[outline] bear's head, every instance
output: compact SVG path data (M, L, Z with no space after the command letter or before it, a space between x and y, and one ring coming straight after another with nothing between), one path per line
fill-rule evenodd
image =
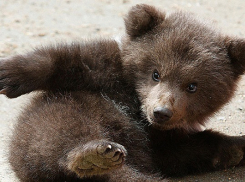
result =
M142 110L149 122L161 129L165 129L182 128L188 130L198 130L204 124L208 117L220 109L224 104L228 102L234 93L237 82L245 70L245 40L231 37L223 35L217 32L212 28L201 22L188 13L178 12L171 14L167 16L162 12L149 5L140 4L133 7L129 12L125 19L126 32L127 34L122 44L122 54L125 77L134 84L142 104Z

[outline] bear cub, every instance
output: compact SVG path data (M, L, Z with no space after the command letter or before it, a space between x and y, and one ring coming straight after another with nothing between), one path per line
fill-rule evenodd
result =
M12 98L37 90L41 91L32 101L20 116L11 141L9 161L18 178L23 182L56 181L165 181L162 176L177 176L194 173L221 169L234 166L244 165L245 137L241 136L229 136L210 130L201 131L201 127L217 111L232 98L238 81L245 70L245 40L224 35L201 22L188 13L176 12L166 17L165 13L149 5L142 4L132 7L125 18L126 34L122 41L121 49L114 40L98 40L44 47L38 48L26 54L0 59L0 93Z

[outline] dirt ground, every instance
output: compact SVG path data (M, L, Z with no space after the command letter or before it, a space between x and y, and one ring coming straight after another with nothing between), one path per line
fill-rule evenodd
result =
M117 37L124 34L124 30L123 17L132 5L139 3L145 3L155 5L160 8L169 12L177 10L185 10L196 14L205 20L207 19L225 33L236 36L245 37L245 0L151 0L145 0L141 1L135 0L59 0L55 1L49 0L0 0L0 57L11 55L24 52L36 46L61 41L67 41L78 40L83 38L108 37ZM11 131L21 109L27 104L33 95L29 94L15 99L8 99L2 95L0 97L0 176L0 182L18 182L7 161L8 146L9 136L11 136ZM206 126L230 135L245 135L245 76L240 82L234 99L221 111L214 116ZM191 181L195 182L224 181L245 181L245 167L238 169L231 169L219 172L204 174L196 176L191 176L179 179L171 179L174 181L186 182Z

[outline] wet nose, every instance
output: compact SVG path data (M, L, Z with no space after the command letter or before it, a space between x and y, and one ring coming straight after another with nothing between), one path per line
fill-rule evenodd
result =
M153 114L154 112L155 121L158 123L162 123L169 120L172 116L173 114L171 110L165 107L156 107L155 109L154 107Z

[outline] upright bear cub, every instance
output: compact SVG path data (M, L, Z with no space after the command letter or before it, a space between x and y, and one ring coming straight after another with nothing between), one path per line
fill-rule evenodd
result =
M194 18L189 14L177 12L168 16L149 5L136 5L129 12L125 19L126 31L126 36L123 40L121 50L114 40L100 40L38 48L27 54L14 56L0 60L0 92L11 98L36 90L44 91L36 97L21 115L15 128L10 150L10 162L19 179L25 182L52 181L161 181L159 174L170 176L175 176L230 167L244 164L245 138L237 136L228 136L209 130L201 131L200 126L226 103L231 99L239 79L245 70L245 40L222 35Z

